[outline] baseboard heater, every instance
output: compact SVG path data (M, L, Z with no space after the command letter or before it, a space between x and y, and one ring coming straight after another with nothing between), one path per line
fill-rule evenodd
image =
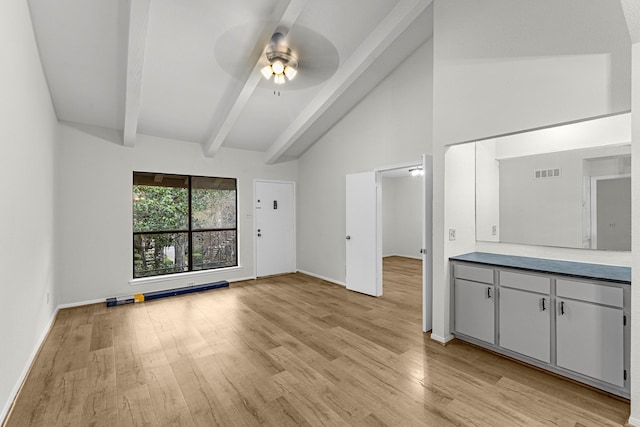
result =
M107 307L110 307L127 304L147 301L171 296L175 296L225 287L229 287L229 281L220 281L218 282L204 284L158 291L135 294L131 297L126 297L118 298L114 297L105 299Z

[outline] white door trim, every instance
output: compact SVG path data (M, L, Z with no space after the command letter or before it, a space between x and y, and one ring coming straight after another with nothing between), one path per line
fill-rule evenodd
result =
M294 237L293 242L293 259L295 270L297 272L297 193L296 184L294 181L259 179L253 179L253 196L252 211L253 219L252 223L253 247L253 279L257 278L258 243L257 240L257 209L256 184L259 182L268 183L293 184L293 233Z

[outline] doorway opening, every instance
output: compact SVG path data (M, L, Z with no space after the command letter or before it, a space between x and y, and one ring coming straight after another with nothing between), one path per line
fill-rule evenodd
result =
M411 194L407 203L411 203L415 222L413 228L403 232L418 236L415 240L415 248L402 251L408 259L411 253L421 257L416 261L422 261L422 315L424 332L431 330L432 320L432 250L432 157L423 155L422 160L394 166L378 168L375 171L346 175L346 289L377 297L383 296L383 216L383 196L384 176L409 176L410 171L417 176L411 177L418 182L417 187L421 190L416 194ZM386 192L392 196L397 192L389 187ZM410 241L405 247L411 247Z
M593 249L604 250L631 251L631 155L621 155L587 159L583 160L583 247Z
M591 249L626 251L631 250L631 177L627 175L620 176L590 177L590 199L588 208L590 219L590 237L589 241Z
M408 307L414 306L415 301L408 301L422 293L422 238L422 216L423 212L422 201L423 182L421 174L423 166L417 164L412 166L382 171L379 173L381 190L382 272L382 284L385 296L404 303Z
M379 241L381 249L378 262L382 271L383 287L386 280L395 284L404 283L408 286L422 286L422 302L423 332L431 329L432 296L431 277L431 218L432 186L431 157L423 156L422 161L376 169L376 180L381 201L378 205ZM400 293L404 290L394 286Z

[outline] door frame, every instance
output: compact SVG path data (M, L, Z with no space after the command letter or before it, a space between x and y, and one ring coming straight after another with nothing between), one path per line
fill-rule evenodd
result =
M258 182L284 184L293 184L293 255L294 271L297 272L297 194L296 183L293 181L278 180L262 179L254 179L253 182L253 225L253 275L253 279L257 279L258 246L257 225L257 193L256 188Z
M422 190L421 194L422 204L422 227L421 234L423 241L427 231L425 228L431 226L426 223L427 207L426 192L427 179L432 177L432 166L427 167L427 160L432 157L427 155L422 155L420 160L413 161L375 168L377 198L376 205L376 249L377 253L376 260L376 269L380 282L380 289L383 289L382 252L382 178L385 172L416 167L422 168L424 172L422 176ZM426 246L427 252L422 254L422 328L424 333L430 330L432 322L428 317L430 312L432 317L432 307L428 306L432 304L432 296L428 295L428 288L432 288L432 279L429 275L428 266L432 263L426 262L432 258L432 242L423 242L423 246ZM428 192L432 195L432 191Z
M590 249L597 249L597 233L598 235L597 226L597 183L600 181L624 178L631 178L631 174L625 173L627 174L620 174L601 176L590 176L588 181L589 189L584 195L588 195L589 199L588 203L585 203L585 207L588 207L588 212L587 216L589 219L588 228L589 226L590 245Z

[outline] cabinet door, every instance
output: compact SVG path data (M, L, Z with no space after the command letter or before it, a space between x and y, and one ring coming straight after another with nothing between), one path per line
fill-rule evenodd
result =
M557 365L571 370L621 387L624 386L623 366L623 351L624 347L623 338L623 314L622 310L579 301L558 299L556 310L557 346Z
M468 336L493 344L495 344L495 320L494 305L495 287L492 285L478 283L460 279L456 279L454 283L455 289L454 288L455 296L454 300L455 308L454 319L455 331Z
M500 314L499 335L499 346L547 363L550 362L551 343L550 324L550 299L548 295L537 294L506 288L501 288L499 310Z

